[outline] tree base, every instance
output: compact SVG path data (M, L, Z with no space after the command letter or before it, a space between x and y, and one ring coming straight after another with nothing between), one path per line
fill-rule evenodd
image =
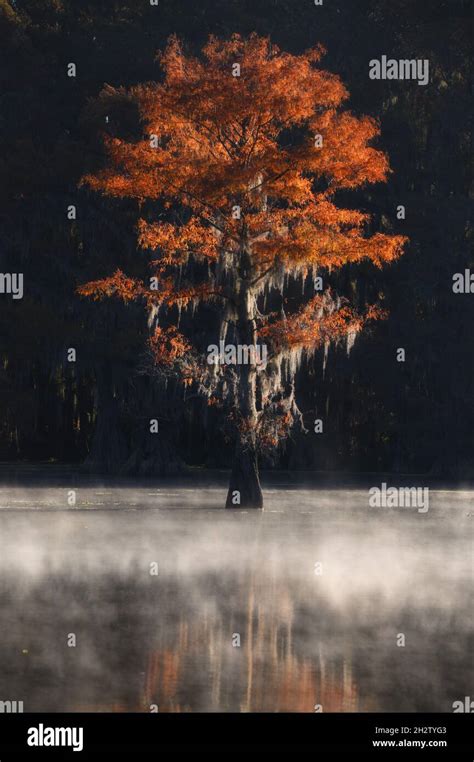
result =
M229 509L242 508L246 508L259 509L263 508L263 496L259 479L257 458L255 449L250 446L237 445L231 475L228 493L225 507Z

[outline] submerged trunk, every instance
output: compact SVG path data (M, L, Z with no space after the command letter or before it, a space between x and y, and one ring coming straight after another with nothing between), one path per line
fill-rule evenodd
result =
M258 472L256 434L258 418L256 403L256 354L250 353L246 361L238 366L239 383L237 401L240 419L237 428L235 452L226 504L226 508L263 508L263 499ZM255 313L255 299L252 288L252 260L250 246L244 242L241 254L239 273L240 278L239 291L237 296L238 316L236 325L238 344L255 348L257 340Z
M237 441L232 469L226 503L226 508L263 508L263 497L259 479L257 456L255 445L253 443Z

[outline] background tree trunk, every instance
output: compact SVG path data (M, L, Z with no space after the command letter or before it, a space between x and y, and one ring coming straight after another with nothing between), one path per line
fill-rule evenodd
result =
M121 426L121 413L118 401L114 394L112 374L110 368L103 366L97 370L97 419L90 452L84 464L84 469L94 472L109 474L118 473L127 455L127 445L126 438Z

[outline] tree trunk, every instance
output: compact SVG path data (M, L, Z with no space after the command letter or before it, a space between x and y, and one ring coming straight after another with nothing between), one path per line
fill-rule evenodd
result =
M238 393L238 406L240 418L237 427L235 452L226 504L226 508L263 508L263 497L259 480L256 441L256 433L258 417L256 403L256 357L250 357L248 363L237 366L239 376ZM249 244L244 240L241 254L239 272L239 290L237 298L238 317L236 327L237 337L239 344L256 347L257 338L255 311L255 299L251 285L253 274L251 250Z
M255 445L253 443L237 441L230 480L226 503L226 508L263 508L263 497L259 478L257 456Z

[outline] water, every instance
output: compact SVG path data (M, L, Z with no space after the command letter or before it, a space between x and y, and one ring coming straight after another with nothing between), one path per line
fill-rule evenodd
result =
M317 704L325 711L452 711L452 702L473 694L473 493L468 491L431 491L429 512L422 514L412 509L369 509L366 490L326 490L277 487L265 491L266 511L221 511L226 488L122 487L85 485L78 490L76 507L67 508L67 487L0 488L0 700L24 701L24 711L148 711L156 705L160 712L195 711L314 711Z

